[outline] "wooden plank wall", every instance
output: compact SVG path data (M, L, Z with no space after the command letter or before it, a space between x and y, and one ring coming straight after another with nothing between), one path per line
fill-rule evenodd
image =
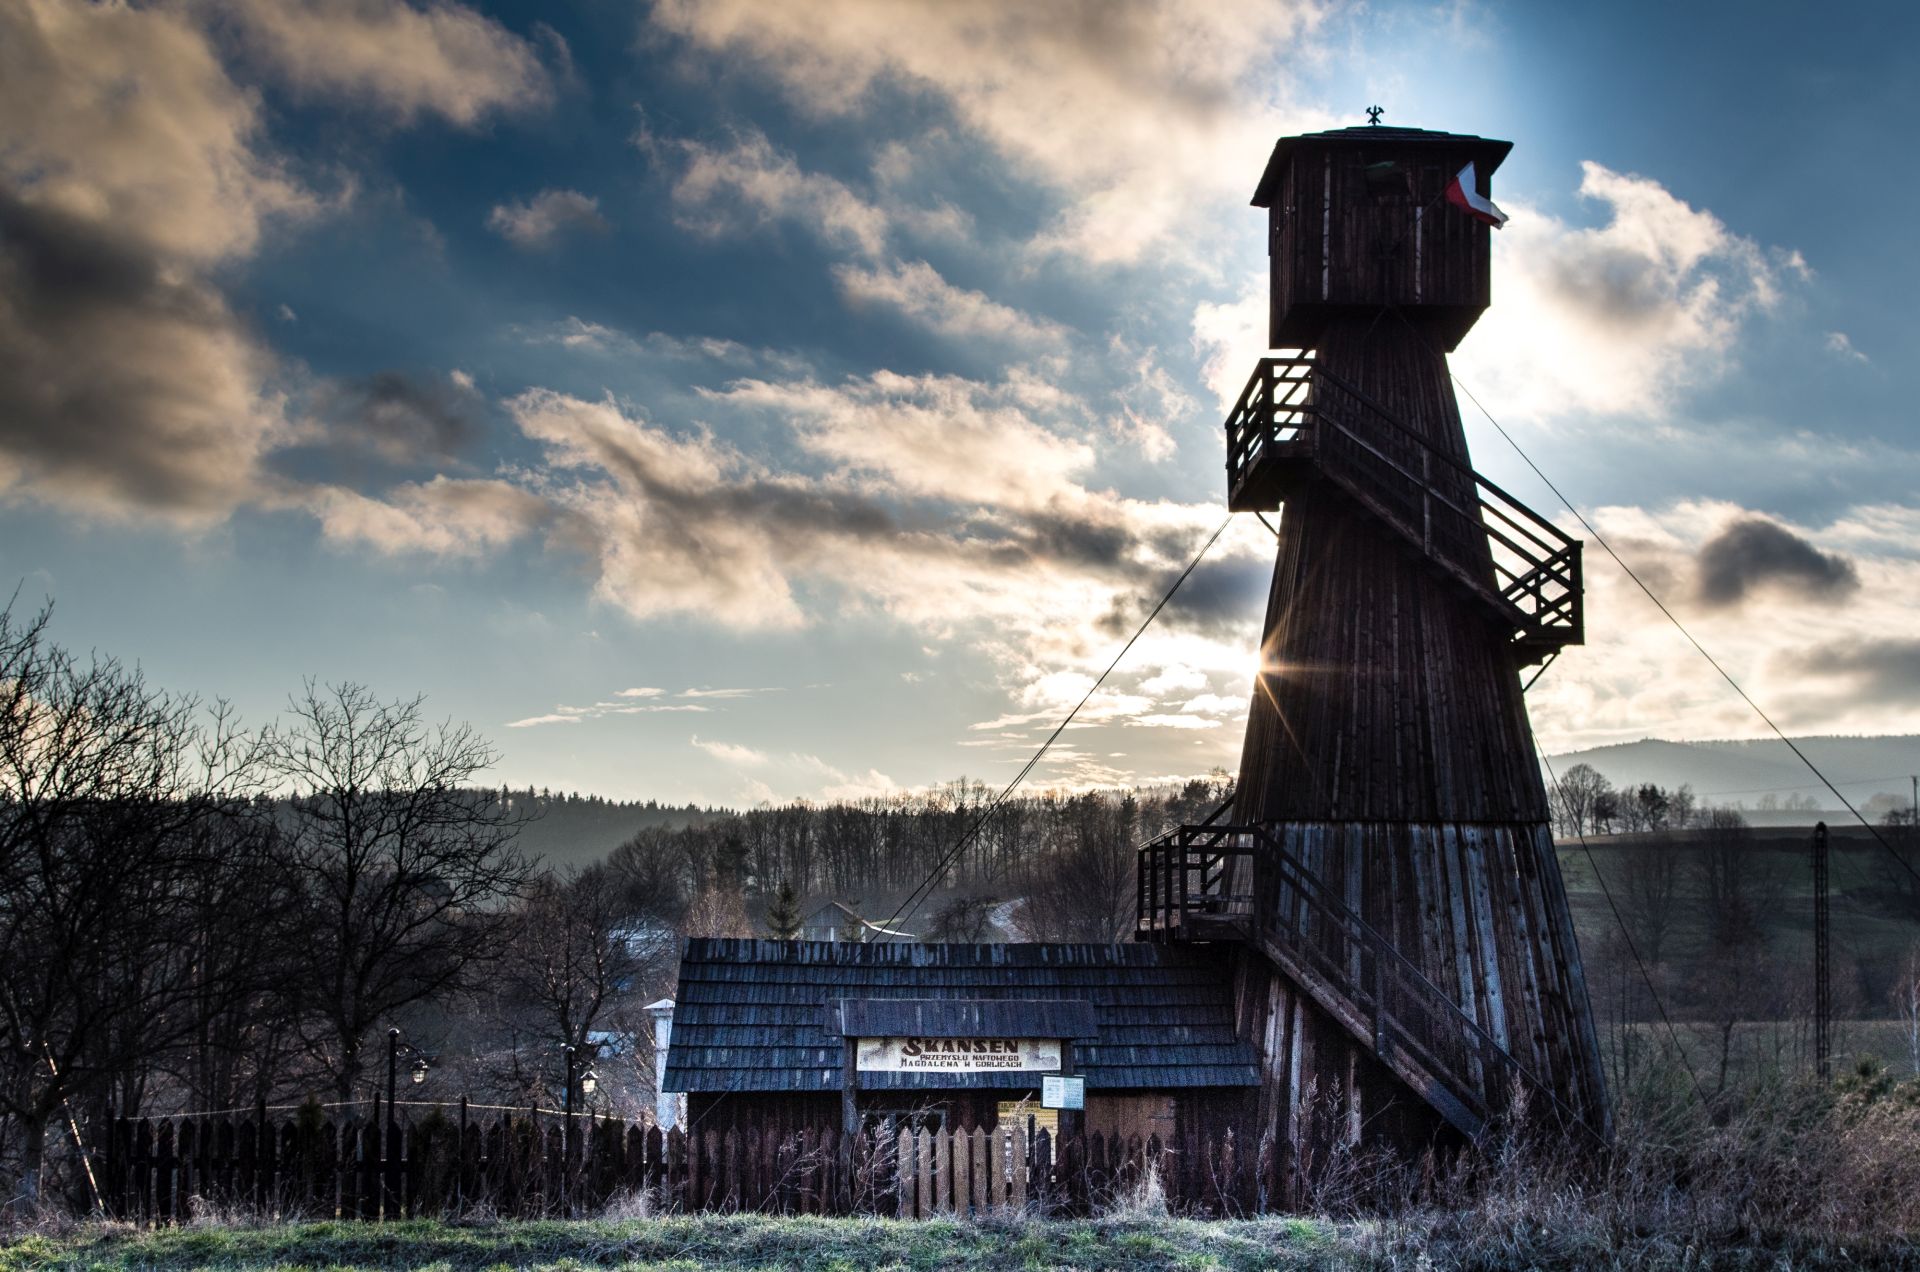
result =
M1454 174L1477 153L1471 145L1458 148L1385 143L1301 147L1283 173L1269 215L1271 293L1270 342L1274 348L1316 344L1321 323L1344 313L1395 304L1426 325L1442 349L1452 350L1490 301L1490 228L1446 204L1443 195ZM1365 168L1375 161L1396 161L1408 179L1408 185L1369 191Z

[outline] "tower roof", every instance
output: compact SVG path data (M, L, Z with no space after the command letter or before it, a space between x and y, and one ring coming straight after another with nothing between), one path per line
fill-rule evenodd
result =
M1303 148L1379 146L1440 146L1474 151L1473 158L1484 166L1483 177L1497 168L1512 148L1512 142L1470 135L1376 124L1370 124L1282 138L1277 141L1251 201L1257 207L1270 207L1278 191L1282 171L1294 152Z

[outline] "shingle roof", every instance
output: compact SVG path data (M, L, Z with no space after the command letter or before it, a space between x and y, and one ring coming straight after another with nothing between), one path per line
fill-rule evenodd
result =
M1075 1044L1075 1065L1093 1090L1257 1085L1253 1048L1234 1036L1229 970L1223 957L1207 949L1139 944L865 944L701 938L688 941L682 964L664 1087L671 1091L839 1091L843 1056L841 1036L829 1030L827 1007L842 1000L1079 1000L1092 1006L1097 1040ZM1029 1088L1037 1085L1036 1075L987 1071L967 1074L862 1072L862 1089Z
M1093 1042L1100 1038L1092 1005L1080 999L843 998L829 1001L824 1019L828 1035L862 1038L979 1036L1030 1039L1072 1039Z
M1484 164L1483 178L1497 168L1512 148L1512 142L1471 135L1385 125L1361 125L1345 128L1281 138L1276 143L1251 201L1252 206L1270 207L1279 189L1281 173L1287 159L1298 148L1317 144L1390 146L1411 145L1443 145L1472 152L1475 161Z

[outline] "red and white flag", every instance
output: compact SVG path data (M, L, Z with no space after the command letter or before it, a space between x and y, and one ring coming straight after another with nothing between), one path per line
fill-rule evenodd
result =
M1446 199L1476 219L1497 229L1502 227L1509 218L1494 203L1477 192L1475 167L1474 163L1469 162L1452 181L1446 191Z

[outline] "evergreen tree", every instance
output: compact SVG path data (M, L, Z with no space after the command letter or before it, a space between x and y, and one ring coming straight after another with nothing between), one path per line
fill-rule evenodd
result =
M790 883L783 880L769 905L765 921L766 928L773 939L784 941L797 939L801 930L801 918L799 900Z

